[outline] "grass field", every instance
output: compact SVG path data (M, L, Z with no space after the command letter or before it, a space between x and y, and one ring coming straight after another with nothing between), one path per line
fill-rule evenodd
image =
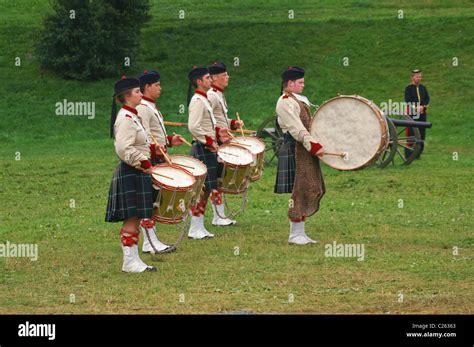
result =
M261 180L250 187L248 208L235 226L220 229L207 225L218 237L208 241L184 241L176 253L157 257L158 273L124 274L120 271L122 256L118 234L119 226L103 222L108 188L117 159L108 132L110 100L114 78L95 82L66 81L39 68L33 47L44 16L51 11L47 1L0 1L0 82L1 98L0 159L0 243L38 243L39 259L0 257L0 313L210 313L235 311L309 313L472 313L474 309L473 266L474 246L473 197L474 145L472 136L474 120L474 5L473 1L298 1L288 5L283 1L254 2L246 1L216 1L206 8L193 1L155 1L152 8L153 19L142 31L140 52L126 73L137 74L143 69L158 68L162 74L163 96L158 102L169 120L186 122L187 116L179 113L179 105L185 103L187 87L186 75L191 66L221 59L230 65L238 58L239 66L230 66L231 83L226 93L231 112L239 111L249 128L255 128L275 110L281 70L288 65L304 66L307 72L305 95L318 104L338 94L359 94L379 103L390 100L401 101L411 68L423 68L431 99L429 119L432 123L423 159L407 167L391 166L383 170L374 167L355 172L339 172L323 166L327 190L320 211L307 222L307 233L321 243L310 247L288 246L287 196L273 194L275 166L267 167ZM63 100L96 102L96 117L55 115L55 104ZM365 245L365 259L325 257L325 245L333 242ZM185 20L178 20L178 10L185 9ZM349 57L350 66L342 66L343 57ZM21 58L22 66L14 66L16 56ZM288 19L289 10L294 10L295 19ZM453 66L453 58L458 58L459 66ZM404 19L396 18L403 9Z

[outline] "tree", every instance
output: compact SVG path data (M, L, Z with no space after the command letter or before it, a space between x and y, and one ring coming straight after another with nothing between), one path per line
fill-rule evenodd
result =
M127 68L127 63L133 58L138 47L138 40L141 28L150 18L148 13L150 8L149 0L52 0L54 13L46 18L44 22L44 28L40 33L37 49L41 65L45 69L53 71L67 78L83 80L98 79L109 76L115 75Z

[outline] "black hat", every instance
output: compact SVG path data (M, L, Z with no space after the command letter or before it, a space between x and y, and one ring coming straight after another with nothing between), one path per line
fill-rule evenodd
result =
M205 66L201 66L197 67L195 66L188 74L188 79L191 81L195 80L209 73L209 71L207 67Z
M150 70L151 71L145 70L141 76L139 78L140 83L140 87L143 88L147 84L152 84L156 83L160 81L160 75L158 71Z
M223 73L227 71L226 66L223 62L219 61L215 61L214 63L208 66L208 68L210 75L215 75Z
M115 101L115 96L123 92L131 89L140 87L140 82L137 78L123 76L120 80L115 83L114 88L114 94L112 99L111 116L110 129L110 133L111 137L114 137L114 126L116 118L117 112L117 107Z
M304 73L305 73L304 69L294 66L290 66L289 68L282 73L282 80L286 82L286 81L295 80L299 79L304 77Z
M413 71L412 69L412 74L421 73L423 72L419 69L414 69Z
M140 82L138 79L131 77L122 76L120 80L115 83L114 90L114 96L115 96L127 90L140 87Z
M189 81L188 91L187 104L189 105L192 95L192 81L196 80L200 78L209 73L207 66L194 66L192 70L188 73L188 78L190 82Z

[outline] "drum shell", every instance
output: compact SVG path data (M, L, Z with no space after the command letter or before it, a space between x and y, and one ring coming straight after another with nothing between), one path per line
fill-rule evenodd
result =
M253 165L251 171L249 179L253 182L255 182L259 180L263 174L264 162L264 152L257 154L256 155L256 165Z
M160 164L153 167L153 169L160 167L166 167L170 166L179 169L189 175L193 183L190 185L179 187L181 186L171 186L158 181L152 176L153 184L157 186L159 190L154 206L153 213L153 219L160 223L167 224L176 224L180 223L188 212L193 195L193 191L196 181L193 175L188 171L177 165Z
M265 146L264 142L260 139L256 137L236 137L232 143L242 144L242 139L250 140L253 141L257 141L261 143L262 149L261 151L255 151L253 147L246 148L253 153L254 158L254 162L251 166L250 174L249 178L251 182L258 181L261 177L263 173L264 164ZM246 143L248 142L243 142Z
M220 178L218 178L219 191L228 194L237 194L245 192L247 190L249 177L252 167L249 165L242 166L236 165L227 165L223 167L222 174Z
M153 218L157 221L164 224L177 224L182 221L187 213L193 197L193 190L191 189L184 191L172 191L164 189L160 189L155 203L154 204L153 214L154 214Z
M196 182L193 191L193 196L191 200L191 206L194 206L199 198L203 189L206 177L206 175L203 175L199 176L195 176Z
M193 157L185 155L173 155L169 157L173 163L179 166L183 164L176 161L177 159L184 158L189 161L186 165L194 163L197 165L201 165L206 172L200 175L196 174L188 169L188 170L194 177L196 181L193 190L193 196L189 205L193 206L196 204L204 186L205 180L207 175L207 169L204 163L197 159ZM186 171L186 167L182 167L185 169Z
M245 164L239 164L228 162L221 158L223 166L221 175L218 179L218 190L227 194L237 194L245 192L248 188L250 172L251 172L253 160L253 156L252 152L243 146L236 144L227 144L221 146L219 150L230 150L230 148L234 147L234 151L238 146L240 152L246 156L249 160L245 161Z

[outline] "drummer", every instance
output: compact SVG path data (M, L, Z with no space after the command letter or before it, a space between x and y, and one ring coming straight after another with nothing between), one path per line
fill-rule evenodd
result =
M224 92L228 85L229 80L229 76L227 72L226 66L223 62L217 61L208 66L209 73L211 77L211 87L207 92L207 97L210 104L216 120L216 128L218 132L222 129L230 129L234 130L243 127L244 125L243 121L228 118L228 108ZM221 218L225 215L224 204L217 205L211 204L214 214L212 224L218 226L225 226L234 224L237 222L228 218Z
M208 69L207 66L195 67L188 73L189 85L188 95L189 113L188 128L194 139L190 155L202 161L207 167L208 172L205 181L205 185L201 195L196 205L191 207L191 225L187 236L194 239L212 238L215 235L207 231L204 225L204 216L208 198L211 197L212 203L218 205L222 205L221 195L217 189L217 178L221 170L217 160L218 141L225 143L229 141L229 135L226 128L218 129L217 124L212 108L207 97L207 93L211 85L211 80ZM194 94L191 93L193 87L195 89Z
M277 121L284 134L284 142L279 151L276 181L274 191L276 193L292 193L289 203L288 217L290 222L289 244L305 245L318 242L308 237L305 232L305 219L318 211L320 201L325 192L325 187L318 157L323 156L324 152L322 147L309 133L312 118L310 111L311 104L306 96L301 95L304 87L304 69L297 67L289 67L282 74L282 93L276 104Z
M161 96L161 85L159 72L151 70L149 71L145 70L139 78L140 84L140 89L143 95L140 105L137 106L138 116L152 142L151 147L151 162L154 165L164 162L163 153L167 153L167 147L183 145L183 138L179 135L172 136L167 134L163 117L156 104L156 100ZM142 248L142 252L147 253L151 252L158 253L166 253L175 249L161 242L156 235L156 228L154 219L144 219L139 223L144 235L144 240ZM156 200L157 192L155 189L153 202Z
M152 182L150 172L151 165L150 158L150 148L151 142L137 115L136 107L140 104L142 96L139 79L123 77L115 83L111 117L111 135L115 140L115 150L120 160L113 176L109 191L107 211L105 221L110 222L124 221L120 232L123 254L122 272L133 272L156 271L155 267L146 265L140 258L138 253L139 223L140 219L151 219L153 204ZM121 102L122 106L117 115L115 101Z

